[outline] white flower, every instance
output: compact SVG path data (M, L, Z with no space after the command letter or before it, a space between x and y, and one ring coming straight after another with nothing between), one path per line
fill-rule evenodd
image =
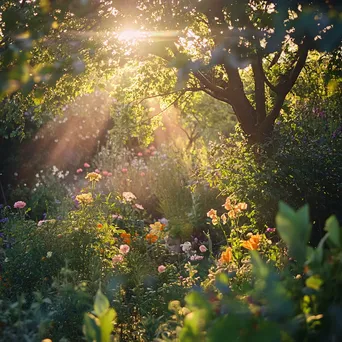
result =
M50 251L48 251L46 256L47 258L51 258L53 253Z
M205 257L201 256L199 256L195 254L196 255L192 255L190 258L191 261L196 261L201 260Z
M6 257L4 261L4 262L8 262L10 260Z
M123 197L127 202L131 202L131 201L136 199L136 197L133 193L129 192L123 192L122 197L123 195Z
M183 252L187 253L191 251L192 246L191 242L187 241L180 245L182 248Z

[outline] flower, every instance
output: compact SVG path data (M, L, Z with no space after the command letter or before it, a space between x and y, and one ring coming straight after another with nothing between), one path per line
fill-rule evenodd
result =
M158 236L154 234L150 233L146 235L145 239L150 243L154 243L158 240Z
M131 234L124 232L120 234L120 236L123 240L124 243L129 245L131 242Z
M161 234L159 233L164 230L165 224L164 226L161 222L157 221L159 222L155 222L154 224L150 224L150 228L151 228L150 232L155 235Z
M122 173L127 173L128 171L128 169L126 168L122 168L121 172L122 170Z
M227 218L226 214L222 214L224 215L221 215L221 219L224 225L225 224L227 223Z
M123 217L121 215L113 214L112 217L114 219L122 219Z
M212 209L208 212L207 213L207 217L211 218L212 219L216 217L217 217L217 210Z
M103 176L108 176L109 172L108 171L104 171L102 172Z
M236 217L236 212L234 210L230 210L228 213L228 217L231 219L235 219Z
M207 247L204 245L203 245L199 246L199 248L200 252L205 253L207 251Z
M229 197L228 198L227 197L224 205L221 205L228 211L232 209L231 200Z
M50 251L48 251L46 256L47 258L51 258L53 253Z
M187 253L192 249L192 245L191 242L187 241L180 245L182 248L183 252Z
M123 256L120 254L116 255L112 258L112 260L113 264L120 263L123 261Z
M168 224L168 220L165 218L160 218L162 219L157 220L165 226L169 225Z
M192 255L190 258L191 261L196 261L203 260L204 257L203 256L199 256L195 254L196 255Z
M261 237L258 233L257 235L252 235L249 240L245 241L244 241L241 243L242 247L243 247L249 250L256 250L258 249Z
M85 178L86 179L90 181L91 182L98 182L102 177L99 173L93 172L89 173L88 173Z
M225 251L223 253L222 251L221 258L219 260L220 263L227 263L231 262L232 258L232 249L231 247L227 247Z
M76 200L81 204L84 205L89 204L93 202L93 198L91 193L83 193L85 194L81 194L76 196Z
M140 204L135 204L135 207L140 210L144 210L144 207Z
M114 175L110 172L109 171L107 176L109 177L112 177Z
M244 203L238 203L237 205L240 210L247 210L247 204L243 202Z
M143 153L142 152L138 152L137 155L137 156L142 157L143 155Z
M165 272L166 268L164 265L159 265L158 268L158 272L161 273Z
M97 228L99 228L99 229L103 227L103 224L99 223L97 224Z
M270 228L270 227L266 229L266 232L271 232L272 233L276 231L276 228Z
M100 174L100 170L99 169L95 169L95 173Z
M89 168L91 166L87 163L83 163L85 164L83 165L85 168Z
M136 199L136 196L131 192L123 192L122 197L123 195L124 200L127 200L125 201L130 202Z
M83 172L83 169L82 168L78 168L76 171L77 174L78 172L78 174Z
M23 201L18 201L16 202L15 202L13 207L17 209L21 209L25 207L26 205L27 204Z
M146 175L145 172L141 172L140 175L140 176L144 177Z
M127 254L130 250L130 249L129 245L125 244L124 245L120 245L120 248L119 246L120 253L125 254Z

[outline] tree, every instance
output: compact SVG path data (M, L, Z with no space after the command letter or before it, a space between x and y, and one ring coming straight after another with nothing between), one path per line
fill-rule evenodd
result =
M285 98L291 90L305 64L309 51L314 50L331 52L339 48L342 36L341 4L336 1L298 1L204 0L200 1L182 0L172 0L165 2L154 0L148 2L136 0L117 3L119 14L127 22L134 22L134 28L147 30L150 44L149 53L158 56L167 61L169 65L179 69L179 79L182 89L200 90L219 100L231 105L243 130L253 143L263 141L272 133L274 123L281 111ZM254 85L251 94L247 94L242 75L245 70L252 72ZM137 52L141 53L147 49L138 44Z

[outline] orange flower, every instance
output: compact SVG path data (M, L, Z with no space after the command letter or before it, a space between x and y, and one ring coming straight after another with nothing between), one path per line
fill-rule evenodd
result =
M238 205L237 205L240 210L247 210L247 204L243 202L244 203L238 203Z
M224 215L221 215L221 219L224 225L225 223L226 225L227 219L227 218L226 214L222 214Z
M236 218L236 214L234 210L233 209L228 212L228 217L231 219L235 219Z
M97 229L98 227L99 229L103 227L104 226L100 223L98 223L97 225Z
M227 247L225 251L223 253L222 251L221 258L218 260L222 263L227 263L231 262L232 258L232 249L231 247Z
M258 249L261 238L262 237L258 234L256 235L252 235L249 240L245 241L244 241L241 243L242 247L243 247L249 250L256 250Z
M150 243L154 243L158 240L158 236L150 233L146 235L145 239Z
M212 219L216 219L217 217L217 211L213 209L212 209L207 213L207 217L211 218Z
M232 208L231 201L229 197L226 199L226 201L224 205L221 205L228 211L230 211Z
M125 233L121 233L120 236L123 240L124 243L129 245L131 242L131 234L124 232Z

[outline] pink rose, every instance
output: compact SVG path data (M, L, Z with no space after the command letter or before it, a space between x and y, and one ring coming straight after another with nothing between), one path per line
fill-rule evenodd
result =
M109 172L108 174L108 171L104 171L101 173L105 176L108 176Z
M112 259L113 264L120 263L123 261L123 257L120 253L119 255L115 255Z
M126 244L122 245L120 245L120 253L125 254L126 254L130 251L130 247Z
M166 269L167 268L163 265L159 265L161 266L158 266L158 271L159 273L163 273Z
M83 172L83 169L82 168L78 168L76 171L77 174L78 172L78 174Z
M84 167L87 168L91 167L90 166L90 164L86 163L84 163Z
M26 205L27 204L23 201L18 201L14 203L14 208L19 209L21 209L25 207Z
M203 245L202 244L199 248L200 252L205 253L207 251L207 247Z

